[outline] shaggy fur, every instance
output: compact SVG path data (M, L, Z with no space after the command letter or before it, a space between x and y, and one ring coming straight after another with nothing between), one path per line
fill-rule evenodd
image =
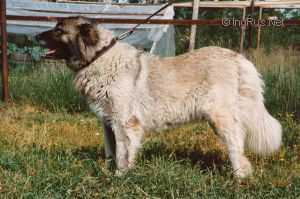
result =
M129 44L118 42L102 56L89 64L97 52L110 43L113 38L112 33L103 29L96 29L91 22L83 18L69 18L59 23L56 28L47 33L48 37L40 36L39 38L47 43L53 42L53 38L48 35L54 34L57 28L62 29L65 33L61 35L55 40L65 49L71 48L67 54L75 54L66 58L69 66L72 70L76 71L74 80L77 90L85 96L91 108L105 125L105 148L107 157L114 157L119 172L123 172L134 166L134 162L136 154L141 145L145 131L159 130L194 120L207 119L216 132L227 146L231 162L236 176L241 178L250 175L252 171L250 163L243 153L246 146L253 151L260 154L268 154L278 149L281 143L281 126L278 121L271 116L266 109L263 102L263 82L253 64L241 55L227 49L216 47L205 47L177 57L161 58L138 50ZM116 146L116 152L114 146L114 139Z

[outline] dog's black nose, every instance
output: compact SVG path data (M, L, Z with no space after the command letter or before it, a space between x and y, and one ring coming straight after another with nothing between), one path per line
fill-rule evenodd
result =
M45 41L42 39L41 34L38 34L34 36L35 41L42 45L45 45Z

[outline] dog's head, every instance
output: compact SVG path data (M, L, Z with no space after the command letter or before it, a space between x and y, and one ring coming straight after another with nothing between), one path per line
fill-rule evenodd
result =
M70 17L57 22L56 26L52 29L48 31L42 33L36 36L36 39L44 46L49 49L49 50L46 56L57 59L65 59L68 65L71 69L76 71L79 70L93 59L97 51L112 39L112 34L97 29L96 24L92 23L92 21L82 17Z

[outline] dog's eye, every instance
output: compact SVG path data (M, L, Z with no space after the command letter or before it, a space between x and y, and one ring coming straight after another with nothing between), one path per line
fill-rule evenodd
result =
M64 33L65 32L61 29L56 29L55 32L56 34L60 35Z

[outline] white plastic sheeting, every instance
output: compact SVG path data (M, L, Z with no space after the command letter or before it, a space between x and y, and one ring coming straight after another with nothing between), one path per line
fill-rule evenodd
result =
M123 5L99 4L95 3L93 4L63 3L41 2L30 0L9 0L7 3L7 15L28 16L47 16L56 17L79 16L84 16L92 18L105 18L144 19L153 13L160 9L161 5L153 5L149 6L141 5ZM174 27L171 25L161 25L147 24L145 25L141 25L133 35L125 39L125 41L137 47L149 50L151 53L162 56L175 56L175 48ZM55 23L53 22L29 21L8 21L8 26L7 28L9 33L24 34L32 36L36 34L54 27ZM98 26L102 26L113 31L115 35L119 35L134 26L134 24L101 24ZM152 17L155 19L173 19L174 15L174 8L171 6L164 10L158 16Z

